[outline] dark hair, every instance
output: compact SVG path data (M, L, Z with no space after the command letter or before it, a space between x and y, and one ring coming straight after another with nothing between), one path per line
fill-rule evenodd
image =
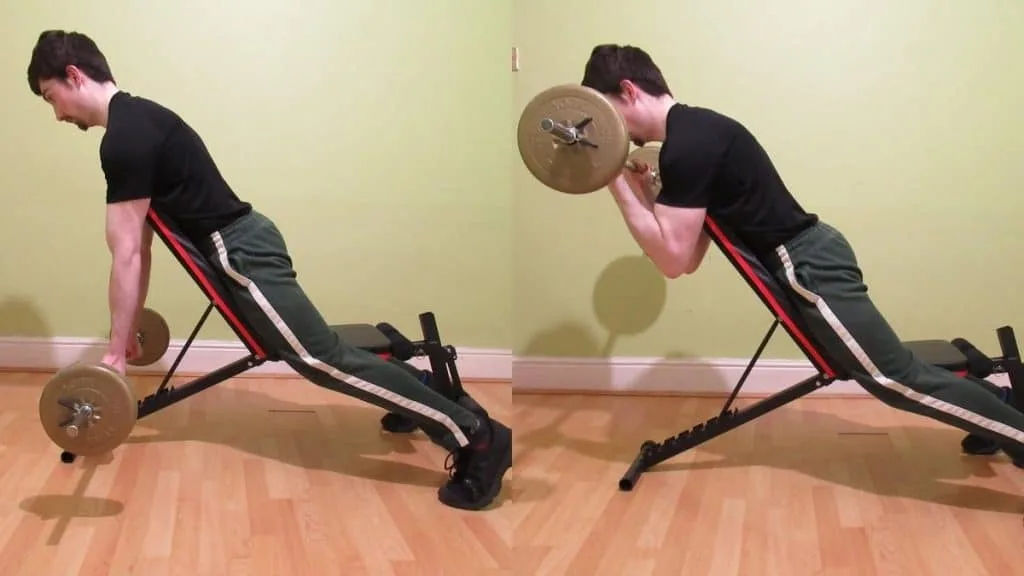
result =
M74 65L95 82L113 82L114 78L105 57L91 38L79 32L58 30L47 30L40 34L33 49L27 71L29 87L36 96L41 95L40 83L45 80L56 78L63 80L67 78L66 68L70 65Z
M621 81L630 80L647 93L653 96L672 95L660 70L647 52L640 48L628 45L602 44L594 47L586 64L582 85L596 90L604 94L621 94Z

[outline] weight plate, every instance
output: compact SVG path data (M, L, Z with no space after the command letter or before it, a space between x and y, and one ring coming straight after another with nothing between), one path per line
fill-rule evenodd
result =
M651 170L651 179L652 199L657 197L661 190L661 181L659 167L660 146L652 145L649 144L635 149L627 155L629 160L638 160L648 165Z
M108 453L125 441L133 429L137 419L138 410L134 394L127 381L111 368L101 364L78 363L61 370L45 385L39 401L39 418L48 437L62 449L77 455L86 456ZM96 417L81 420L76 436L71 434L65 424L72 420L74 413L70 406L86 404L92 407Z
M159 313L149 308L144 308L140 316L137 336L140 340L141 357L128 361L128 364L135 366L146 366L154 363L161 359L169 348L170 340L169 326Z
M567 194L587 194L605 187L624 167L630 144L624 120L612 103L597 91L580 85L566 84L547 89L535 96L523 110L517 128L517 141L521 159L534 177L550 188ZM552 125L575 129L585 142L567 143L551 130Z

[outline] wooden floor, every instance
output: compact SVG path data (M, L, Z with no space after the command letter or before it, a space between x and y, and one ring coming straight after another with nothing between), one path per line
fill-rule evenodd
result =
M437 489L446 479L445 452L422 436L382 435L378 421L383 411L300 380L242 378L223 383L140 421L132 438L104 462L59 463L59 450L47 438L36 415L39 392L48 375L0 373L0 576L57 576L130 575L160 576L327 575L509 574L512 560L508 484L494 510L467 512L450 509L437 502ZM497 417L507 422L511 412L511 387L507 384L466 384L466 388ZM140 394L153 389L159 382L149 379L134 379Z
M970 457L959 455L960 431L889 408L871 399L805 399L732 431L645 474L632 492L618 492L618 482L645 439L663 440L718 412L724 399L646 398L512 395L516 439L511 519L516 574L727 576L877 575L1007 576L1024 574L1024 471L1011 466L1005 457Z
M515 463L496 508L478 513L451 510L436 502L436 489L445 479L444 452L417 434L411 437L380 434L377 409L295 379L235 379L140 421L130 442L118 448L108 461L63 464L38 423L36 403L46 374L0 374L0 575L292 576L441 574L750 576L871 575L1011 576L1024 573L1024 471L1011 467L1004 457L972 458L959 455L960 432L927 419L892 410L873 400L803 399L671 460L644 475L633 492L619 492L617 483L643 440L670 436L717 412L721 399L512 395L509 385L467 383L467 388L515 431ZM156 386L153 380L135 379L140 394Z

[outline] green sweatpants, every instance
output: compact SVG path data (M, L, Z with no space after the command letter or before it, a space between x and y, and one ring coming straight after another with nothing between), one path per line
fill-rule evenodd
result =
M356 348L339 338L298 284L284 238L274 223L263 215L254 211L212 235L202 250L232 293L237 312L258 335L259 339L300 375L313 383L351 396L390 411L410 417L437 443L451 450L467 446L481 424L477 415L433 390L402 368L368 351Z
M1013 458L1024 458L1024 414L995 395L993 388L959 376L947 370L923 362L909 351L870 299L853 249L839 230L820 222L783 246L778 247L772 261L767 263L782 286L788 289L792 300L799 308L814 341L864 388L881 401L895 408L926 416L996 442Z

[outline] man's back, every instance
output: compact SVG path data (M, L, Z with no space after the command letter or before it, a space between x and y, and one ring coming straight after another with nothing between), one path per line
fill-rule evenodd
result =
M122 91L114 95L110 102L107 128L100 147L101 162L107 181L107 202L110 203L150 196L153 208L175 221L195 242L250 211L251 205L240 200L224 179L199 135L174 112L152 101Z
M767 153L752 134L739 122L712 110L676 103L669 112L660 162L664 190L658 202L675 206L706 206L708 214L733 230L748 246L759 254L766 254L816 222L818 216L806 212L790 193Z

